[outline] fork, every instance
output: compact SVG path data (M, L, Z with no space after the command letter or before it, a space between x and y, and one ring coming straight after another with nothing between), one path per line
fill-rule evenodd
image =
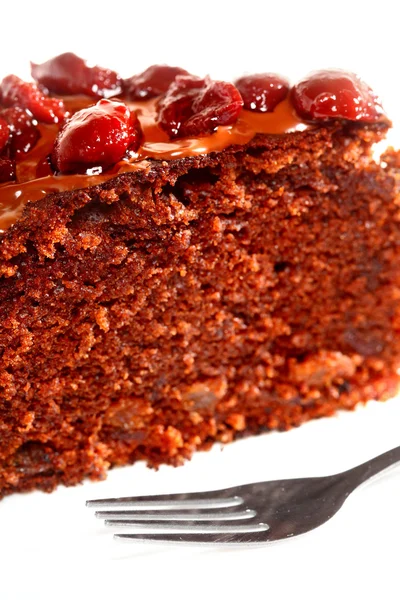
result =
M85 503L89 507L112 507L112 510L100 510L95 513L96 517L104 519L107 526L128 527L136 532L114 534L114 538L127 541L134 540L146 541L235 545L240 544L252 545L285 539L308 532L328 521L340 508L348 496L361 484L385 469L400 461L400 446L340 474L321 477L288 479L242 485L214 491L202 492L90 500ZM122 510L113 510L119 506Z

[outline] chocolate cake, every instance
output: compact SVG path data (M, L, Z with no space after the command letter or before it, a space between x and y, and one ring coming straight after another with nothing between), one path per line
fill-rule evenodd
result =
M355 75L333 70L314 73L292 87L285 79L269 73L243 77L234 84L194 76L179 68L156 66L125 81L111 70L89 66L70 52L31 69L35 84L10 75L0 84L0 198L1 220L0 261L0 495L39 488L50 492L59 482L71 486L86 477L103 478L108 468L142 459L154 466L164 463L179 465L196 450L240 436L275 429L283 430L371 399L384 399L397 392L400 351L400 239L399 156L391 150L376 159L373 146L384 139L390 123L373 91Z

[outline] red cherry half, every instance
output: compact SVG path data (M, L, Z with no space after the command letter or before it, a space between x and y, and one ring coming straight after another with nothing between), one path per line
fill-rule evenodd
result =
M289 82L284 78L272 73L263 73L244 76L234 82L243 99L245 109L260 112L272 112L279 103L285 99L289 91Z
M9 75L3 79L0 85L0 100L3 105L7 107L18 106L16 107L28 109L37 120L46 123L58 123L65 117L65 109L62 100L51 98L38 88L36 84L23 81L18 77L14 75Z
M239 92L232 83L220 81L214 81L209 78L202 79L192 76L178 76L172 84L165 95L160 101L158 108L158 121L161 127L168 133L171 138L202 135L214 132L218 126L233 124L238 118L243 105L243 101Z
M85 94L90 96L105 97L116 95L120 92L121 84L121 80L118 74L112 70L97 66L89 67L85 60L70 52L55 57L41 64L37 64L31 63L31 73L33 78L52 92L61 95Z
M62 129L56 139L52 154L52 163L59 172L66 173L75 173L84 172L91 168L98 167L105 169L118 162L129 151L135 152L140 145L141 135L140 125L135 113L130 111L126 105L120 102L103 99L93 106L81 110L75 113Z
M187 71L178 67L173 67L166 65L153 65L143 72L128 79L125 79L123 83L123 90L122 94L132 100L143 100L152 98L165 93L178 75L190 75Z
M292 100L297 113L303 118L310 121L340 118L355 121L374 122L386 119L381 103L370 87L355 74L333 69L331 70L317 71L312 73L305 79L299 82L292 90Z

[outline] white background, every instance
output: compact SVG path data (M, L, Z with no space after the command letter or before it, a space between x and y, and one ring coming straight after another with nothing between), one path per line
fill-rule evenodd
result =
M113 471L106 482L59 490L51 496L39 493L9 497L0 503L0 600L86 598L101 599L233 598L376 598L392 600L400 598L398 567L400 531L400 468L353 494L335 518L312 534L254 550L171 549L118 544L84 505L86 498L215 488L254 480L326 474L342 470L399 444L400 400L393 400L385 404L372 403L364 409L309 424L287 434L272 434L247 440L197 456L182 469L163 468L156 473L141 465ZM269 2L166 1L62 2L3 2L0 15L0 76L13 72L23 77L29 76L28 61L43 61L63 51L73 51L101 65L113 67L127 77L156 62L178 65L198 74L210 73L215 78L233 78L245 72L277 71L295 80L313 69L338 67L358 72L382 97L388 113L396 121L399 116L400 79L398 65L398 21L394 2L317 1Z

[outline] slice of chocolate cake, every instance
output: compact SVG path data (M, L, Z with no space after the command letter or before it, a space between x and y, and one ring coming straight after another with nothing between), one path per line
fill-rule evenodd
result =
M0 244L0 495L35 488L51 491L57 483L74 484L86 477L102 478L109 467L144 459L150 464L178 464L212 443L271 429L286 429L370 399L383 399L394 394L398 386L400 306L400 200L397 188L400 161L393 151L374 161L373 146L384 138L389 123L372 91L354 75L333 71L315 73L290 89L285 79L269 74L245 77L232 84L194 77L180 69L156 66L126 81L102 67L88 68L80 58L68 54L31 68L38 85L9 76L0 84L0 201L2 234Z

